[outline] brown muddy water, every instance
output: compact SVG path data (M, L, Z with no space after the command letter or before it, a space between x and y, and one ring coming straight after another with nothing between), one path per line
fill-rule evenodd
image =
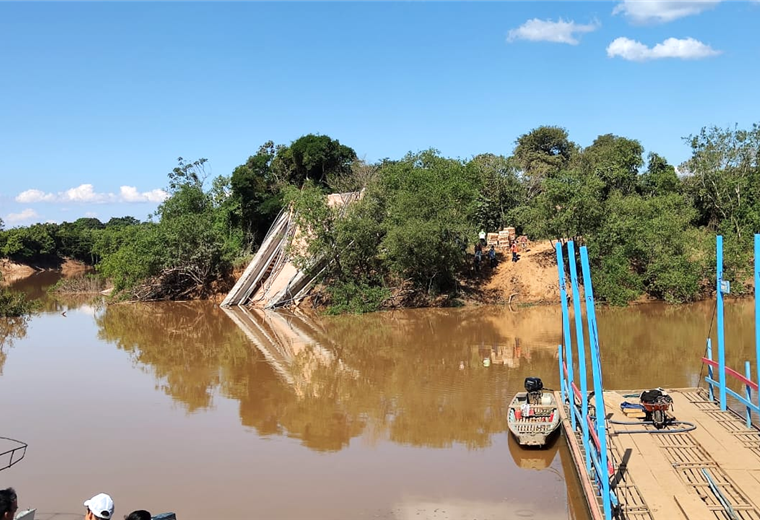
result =
M0 487L13 486L20 493L20 507L38 507L38 520L82 518L84 499L104 490L115 498L117 519L135 509L176 512L179 520L278 519L588 519L566 446L561 437L547 450L521 450L508 435L504 408L527 376L540 376L548 387L558 386L556 349L561 337L561 313L557 307L410 310L362 316L316 317L298 313L226 312L209 303L169 303L107 306L95 300L45 297L44 289L55 281L55 274L37 275L13 286L43 299L43 310L25 324L0 320L0 393L3 402L0 435L20 439L30 444L25 460L0 474ZM714 303L684 306L647 305L624 309L598 309L605 386L609 388L679 387L696 385ZM727 363L739 369L754 355L752 301L727 303Z

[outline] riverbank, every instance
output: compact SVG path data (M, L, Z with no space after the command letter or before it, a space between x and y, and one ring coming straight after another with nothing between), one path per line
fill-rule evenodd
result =
M499 253L497 266L492 268L485 262L478 273L473 268L460 282L460 290L455 299L466 306L475 305L509 305L513 307L531 305L552 305L561 303L557 279L556 254L553 243L547 239L530 244L528 250L521 253L517 262L511 262L509 252ZM2 283L8 284L28 277L42 271L59 271L66 277L83 273L94 269L83 262L67 259L59 265L32 265L13 262L7 259L0 259L0 273L2 273ZM244 271L244 265L233 270L229 278L222 283L216 284L213 292L208 299L218 304L223 300L227 293ZM429 300L414 299L412 306L400 301L396 308L413 307L442 307L451 306L452 297ZM658 301L643 294L640 298L630 303L632 305ZM321 308L321 297L307 299L308 304L316 308ZM319 286L312 294L320 294ZM706 293L703 299L707 299L711 296Z
M33 265L22 263L17 263L5 258L0 259L0 275L2 275L1 283L7 284L27 278L39 272L48 270L59 271L65 276L71 276L92 270L92 267L80 261L69 259L65 259L59 264L47 264Z

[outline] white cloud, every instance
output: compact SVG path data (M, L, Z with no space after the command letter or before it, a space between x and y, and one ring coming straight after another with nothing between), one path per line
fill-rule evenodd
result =
M147 192L139 193L135 187L129 186L120 186L120 196L123 201L128 202L162 202L169 196L163 189L155 189Z
M7 215L4 219L6 223L13 224L20 223L28 221L35 219L39 216L36 211L30 208L28 208L23 210L19 213L11 213Z
M560 18L557 22L549 20L532 19L527 21L519 27L509 31L507 41L510 42L517 40L540 41L577 45L579 41L576 36L585 33L592 32L599 28L599 22L587 24L577 24L573 21L565 21Z
M632 61L643 61L667 58L690 59L700 59L719 55L721 51L716 50L705 44L692 38L679 39L675 38L669 38L651 48L641 42L620 36L607 47L607 57L619 57Z
M623 14L634 23L666 23L684 17L698 14L715 6L722 0L624 0L613 9L613 14Z
M62 203L82 203L86 204L111 203L136 203L147 202L158 203L166 199L168 195L164 190L156 189L145 192L139 192L135 186L121 186L118 195L113 193L97 193L92 184L83 184L56 194L34 189L29 189L19 194L15 199L18 203L35 203L39 202Z
M83 184L77 187L69 189L62 193L59 193L59 200L66 202L97 203L112 202L114 198L113 194L96 193L92 184Z
M95 218L97 217L97 213L95 212L87 211L89 212L85 212L85 217L91 218Z
M35 189L30 189L21 193L17 196L15 200L20 203L50 202L54 200L55 196L52 194L47 194L39 190Z

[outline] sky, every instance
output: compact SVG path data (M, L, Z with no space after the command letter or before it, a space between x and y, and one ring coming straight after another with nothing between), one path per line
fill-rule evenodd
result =
M307 133L325 134L351 147L366 161L401 157L408 152L434 148L446 156L467 159L481 153L512 154L517 137L540 125L562 125L576 143L588 147L598 135L610 133L639 140L647 152L657 152L676 166L688 158L691 150L683 138L711 125L749 127L760 120L760 1L661 1L621 0L588 2L336 2L332 3L182 2L0 2L0 217L7 228L42 222L71 222L84 216L106 220L129 215L144 221L166 195L167 176L181 156L187 160L207 158L212 176L229 175L266 141L287 144Z

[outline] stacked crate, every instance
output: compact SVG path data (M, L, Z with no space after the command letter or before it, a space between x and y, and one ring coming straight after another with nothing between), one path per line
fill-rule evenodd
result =
M498 231L498 247L503 250L508 250L510 246L509 239L509 234L507 229Z

